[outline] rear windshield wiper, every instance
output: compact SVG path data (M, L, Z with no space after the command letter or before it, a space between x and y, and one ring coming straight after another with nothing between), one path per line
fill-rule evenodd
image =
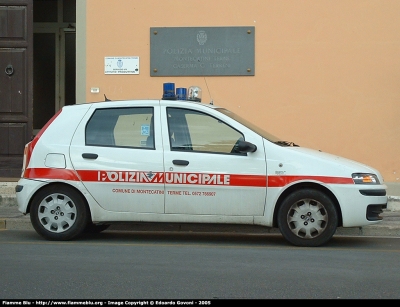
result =
M289 146L294 147L298 147L300 146L292 142L284 141L277 141L275 142L274 143L281 146Z

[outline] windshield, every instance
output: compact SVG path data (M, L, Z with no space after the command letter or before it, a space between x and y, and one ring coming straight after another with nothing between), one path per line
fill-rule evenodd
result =
M284 141L257 126L253 124L247 120L232 112L226 109L222 108L216 108L214 109L226 115L240 123L250 129L262 136L264 138L276 144L283 146L299 146L291 142Z

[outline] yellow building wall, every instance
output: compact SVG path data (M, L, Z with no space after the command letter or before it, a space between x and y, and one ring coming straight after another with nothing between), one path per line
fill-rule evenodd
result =
M207 103L212 99L215 105L226 107L283 139L297 144L350 158L377 168L383 175L386 182L400 182L400 18L400 1L393 0L179 0L78 0L77 8L86 9L85 24L77 26L77 35L85 36L86 45L77 44L77 63L85 66L77 69L85 75L84 82L77 85L79 90L85 93L85 101L103 101L105 93L111 100L161 98L163 82L175 82L176 87L200 86L204 92L202 102ZM255 76L161 77L150 77L150 27L200 27L255 26ZM104 75L104 58L108 56L140 56L140 75ZM100 94L90 93L91 86L100 88Z

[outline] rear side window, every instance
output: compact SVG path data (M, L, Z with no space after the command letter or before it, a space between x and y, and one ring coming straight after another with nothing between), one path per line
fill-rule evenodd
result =
M154 142L153 115L154 111L152 107L134 107L132 108L118 108L100 109L96 110L86 125L85 136L85 141L86 145L91 146L125 147L154 149Z

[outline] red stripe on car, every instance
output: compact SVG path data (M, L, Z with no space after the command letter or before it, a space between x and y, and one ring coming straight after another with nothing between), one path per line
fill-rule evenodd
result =
M24 173L25 178L36 179L54 179L63 180L78 181L80 180L74 170L61 169L51 168L27 168Z
M317 182L322 182L328 184L354 184L353 178L341 177L316 176L289 176L275 175L271 175L273 176L268 176L268 187L281 187L285 186L294 182L303 181L309 181L311 180Z
M351 178L343 177L313 176L290 176L274 175L266 177L261 175L217 174L191 173L167 173L165 178L164 173L160 172L128 171L108 171L80 170L76 172L72 170L61 169L39 168L34 169L28 168L25 172L26 178L39 179L56 179L89 182L129 183L153 183L201 185L214 185L237 186L260 187L283 187L295 182L306 181L322 182L328 184L355 184Z

